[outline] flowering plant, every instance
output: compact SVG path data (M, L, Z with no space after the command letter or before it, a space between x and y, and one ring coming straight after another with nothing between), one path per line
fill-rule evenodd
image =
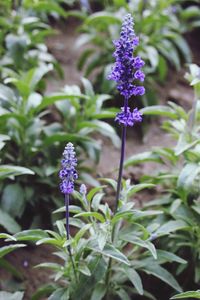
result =
M175 255L171 256L169 252L156 249L152 242L156 237L154 233L156 227L149 225L154 216L161 215L161 211L137 209L132 197L136 192L146 188L154 188L153 184L146 183L133 185L127 180L122 182L122 176L126 131L126 127L132 125L138 118L141 122L141 114L137 111L132 112L131 122L126 121L131 112L128 106L129 99L135 93L143 93L145 89L136 87L130 80L138 79L138 60L142 64L140 59L132 58L131 47L139 42L135 36L132 27L132 19L129 14L124 20L120 40L114 44L125 54L129 53L125 59L115 54L117 61L112 73L111 77L117 79L119 91L125 96L125 104L122 117L117 113L116 122L123 118L124 122L119 122L122 127L122 139L121 156L118 181L107 178L101 180L106 184L94 188L87 192L86 186L82 184L78 193L74 187L75 181L77 179L75 150L72 143L67 144L63 153L59 175L61 180L60 189L65 199L65 206L54 212L58 214L65 212L65 219L56 221L58 232L50 230L31 230L18 233L14 237L19 241L35 241L37 245L44 244L53 245L57 250L53 253L61 259L63 263L41 263L39 267L54 269L54 276L55 284L50 284L40 289L32 298L37 300L42 296L51 294L50 299L88 299L95 300L120 298L121 299L130 299L134 294L144 295L152 300L152 295L144 289L141 277L142 273L150 274L162 280L178 291L182 290L175 278L162 266L167 261L165 257L170 257L170 261L185 263L182 259ZM114 209L108 204L106 190L109 184L116 195ZM126 81L126 67L130 71L128 84ZM123 43L129 48L127 53L123 48ZM70 236L70 226L75 228ZM76 202L71 204L71 195ZM140 70L140 79L144 78ZM128 64L133 64L134 68Z

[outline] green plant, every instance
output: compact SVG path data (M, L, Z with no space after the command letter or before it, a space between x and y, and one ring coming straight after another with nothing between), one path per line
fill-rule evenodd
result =
M0 68L1 78L4 79L10 76L14 72L25 71L31 68L36 67L43 63L52 63L59 74L62 75L62 72L57 62L53 56L49 53L46 45L45 44L45 38L50 35L54 34L54 31L48 24L43 22L42 19L34 15L30 10L21 8L12 12L11 7L0 19L2 29L0 35L0 55L1 53Z
M126 162L126 166L132 165L146 161L155 161L165 168L159 168L160 171L150 176L147 175L142 178L146 182L159 184L163 190L162 194L152 201L145 204L145 207L162 210L164 213L162 217L154 220L159 226L155 232L156 236L164 237L159 242L160 247L178 254L186 259L190 260L190 265L179 268L175 271L176 275L184 273L190 274L184 282L185 288L189 289L193 285L198 283L200 279L200 254L199 250L200 240L199 218L200 210L199 198L200 194L199 184L200 168L199 164L200 160L199 151L199 131L200 109L199 111L200 88L199 67L196 65L190 65L190 73L186 74L186 77L194 88L195 95L191 111L188 113L181 107L174 103L171 103L167 106L153 106L149 108L144 108L143 113L149 115L167 116L167 118L163 123L163 128L173 136L177 141L176 147L166 148L159 147L147 152L129 158ZM170 240L166 235L170 234Z
M118 35L122 17L127 11L134 15L135 27L135 32L140 36L140 45L137 49L138 54L146 62L145 71L146 76L147 96L149 104L155 104L155 95L151 93L156 89L158 84L165 82L166 76L170 65L179 71L182 62L191 62L190 50L186 40L183 36L184 33L199 25L198 19L199 15L199 10L193 6L186 8L182 8L179 1L175 0L171 1L166 1L162 0L156 1L130 1L129 5L125 0L121 1L112 1L104 7L106 10L92 14L86 18L80 29L82 33L78 39L77 46L87 45L87 48L84 49L78 63L78 67L85 70L85 76L91 75L95 71L97 89L110 92L114 85L107 82L107 76L110 70L113 59L111 55L113 52L112 40L116 39ZM101 57L101 63L99 63L99 57Z
M3 180L7 179L5 178L10 178L14 179L16 177L14 176L25 175L32 175L35 173L34 172L27 168L19 166L11 165L2 165L1 163L0 168L0 185L2 189L3 184ZM6 211L2 210L2 206L0 209L0 225L5 228L8 232L13 233L15 233L21 230L21 229L12 216L9 215ZM2 152L3 147L7 144L5 143L10 140L10 137L5 135L0 134L0 149Z
M9 135L9 140L1 153L1 159L3 164L10 165L21 165L34 171L36 175L31 178L27 176L16 178L14 182L12 178L4 180L1 184L1 207L3 210L19 220L30 214L28 223L22 223L23 226L30 226L33 221L44 219L47 224L51 223L49 212L53 207L60 206L60 201L57 195L57 187L55 174L58 172L58 161L60 152L64 142L69 141L74 141L77 145L78 154L82 156L82 164L79 169L82 177L88 182L93 185L98 183L87 173L90 169L85 162L88 156L91 160L91 168L93 162L97 163L100 155L100 137L98 143L96 140L95 131L110 138L117 147L120 141L114 129L101 119L113 117L115 109L103 109L103 103L111 97L108 95L95 95L91 85L86 79L83 80L85 88L84 95L78 86L66 86L63 91L53 95L45 96L39 91L43 89L43 77L52 69L52 65L41 65L40 68L34 69L11 78L7 78L8 85L0 85L0 99L1 105L0 124L1 132L5 135ZM41 213L38 217L38 211Z
M143 289L141 274L144 273L150 274L160 279L178 291L182 290L173 276L162 266L167 262L185 263L185 261L177 256L166 251L160 250L156 250L152 242L151 225L147 226L155 215L159 215L162 212L151 210L142 211L139 209L134 208L134 203L131 198L136 192L146 188L152 188L153 184L145 184L131 185L129 181L124 182L118 210L116 213L112 213L111 209L106 201L105 185L91 189L88 194L76 192L72 193L77 202L69 206L71 216L69 220L70 225L75 228L73 237L72 235L68 241L66 238L66 229L64 224L65 220L56 221L57 231L43 230L30 230L17 233L14 237L19 241L29 241L36 242L37 245L45 244L49 244L55 247L54 254L63 260L57 263L45 262L37 267L50 268L54 273L55 284L49 284L40 289L33 295L32 299L40 299L40 297L51 294L51 297L67 299L103 299L106 295L109 300L117 296L121 299L130 299L131 295L137 294L144 295L148 298L155 299L151 294ZM70 244L75 265L77 280L74 275L67 248ZM106 183L110 183L116 193L116 181L109 179L101 179ZM58 214L65 212L65 206L54 212ZM108 281L108 273L112 273L112 281ZM114 229L114 241L112 242L112 233ZM109 258L112 258L112 264L109 266Z

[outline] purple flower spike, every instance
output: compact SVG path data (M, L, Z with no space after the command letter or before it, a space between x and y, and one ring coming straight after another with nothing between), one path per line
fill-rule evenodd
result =
M74 147L72 143L68 143L65 148L63 154L63 158L61 162L61 169L59 173L59 176L62 181L60 184L60 189L61 193L66 194L71 194L74 190L74 182L78 177L78 175L75 168L77 164L76 154L74 150Z
M137 110L139 109L135 108L132 113L130 110L130 107L127 107L126 112L124 107L122 107L121 110L121 112L116 115L115 121L118 121L118 123L123 125L126 126L132 126L137 123L142 121L142 114Z
M127 100L133 95L137 96L138 95L142 95L146 92L143 86L138 86L134 83L137 81L143 82L145 77L144 73L140 70L144 65L144 61L138 56L134 57L133 52L135 48L139 44L139 40L134 31L133 28L134 23L131 14L127 14L124 19L123 22L120 37L119 39L113 42L116 49L113 55L116 61L113 68L111 73L108 78L108 79L116 81L117 85L117 89L119 90L120 94L124 96Z

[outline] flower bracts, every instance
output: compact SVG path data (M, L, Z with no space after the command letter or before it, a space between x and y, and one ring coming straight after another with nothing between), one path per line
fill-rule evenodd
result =
M72 143L67 143L63 153L63 158L61 161L61 169L59 173L59 176L62 181L60 184L60 189L61 193L66 194L71 194L74 190L74 181L79 177L75 168L77 164L76 154L74 150L74 147Z

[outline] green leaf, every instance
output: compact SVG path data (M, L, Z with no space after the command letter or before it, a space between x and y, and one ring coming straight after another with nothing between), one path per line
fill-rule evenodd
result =
M48 146L58 142L89 142L90 140L90 138L79 134L69 134L62 132L54 134L50 135L52 136L47 136L44 140L44 144Z
M190 163L186 165L185 166L181 171L178 178L177 186L182 188L187 191L190 191L194 183L195 179L199 174L200 170L200 166L198 164L192 163Z
M21 217L22 213L23 214L25 206L25 203L24 192L22 188L19 184L15 183L16 184L8 184L4 189L2 194L1 205L2 209L9 214L14 217Z
M120 298L122 300L131 300L130 296L129 295L126 291L125 289L121 288L117 290L116 289L116 293Z
M57 94L43 97L43 99L41 103L36 109L38 111L39 111L54 104L58 101L65 100L72 101L73 105L76 107L75 101L76 102L77 102L76 98L81 99L86 99L87 101L88 97L85 95L80 93L75 94L75 93L71 95L67 93L60 93L62 94Z
M163 214L163 211L155 210L148 210L144 211L138 210L133 210L133 219L138 219L150 216L155 216L161 214Z
M121 24L121 18L119 17L114 16L112 13L102 12L96 12L98 13L94 13L88 17L87 18L85 22L88 26L95 26L95 27L99 25L100 26L102 26L102 24L107 27L108 25L113 24Z
M139 275L133 268L125 267L125 269L124 269L127 276L132 283L133 284L140 295L143 295L144 293L143 287L141 279Z
M37 289L37 291L32 295L31 300L37 300L41 299L42 296L46 296L52 293L57 287L55 285L51 284L47 284Z
M157 256L157 255L155 247L151 242L147 240L143 240L138 237L134 236L129 234L121 234L119 237L120 239L131 243L144 248L148 249L152 255L156 260Z
M92 224L87 224L83 226L76 234L74 238L74 239L76 242L77 244L78 242L82 236L84 236L85 233L91 228Z
M12 236L6 233L0 233L0 238L12 240L10 241L16 241L16 239Z
M15 233L20 231L21 229L21 228L17 222L16 224L16 221L8 214L2 210L0 208L0 225L4 227L7 231L13 234L15 234Z
M134 185L129 188L128 191L128 195L129 197L138 192L142 190L148 188L152 188L156 186L154 184L146 183L142 183L140 184Z
M63 266L61 264L55 263L40 263L42 264L38 264L38 265L34 267L37 268L47 268L52 270L56 272L57 272L63 269Z
M153 263L146 264L145 267L142 267L143 271L144 271L148 274L151 274L160 279L172 287L176 290L180 292L182 291L182 289L174 277L165 269L156 263L152 262Z
M102 254L112 258L127 265L130 265L130 263L125 255L122 253L112 245L110 244L106 244L104 248L101 252Z
M3 178L9 177L12 176L24 175L25 174L30 175L34 175L34 172L31 170L27 168L18 166L8 165L0 165L0 179Z
M117 189L117 184L116 180L108 178L100 178L99 180L107 183L111 185L115 192ZM106 187L105 185L104 187Z
M97 283L93 291L91 298L91 300L102 300L106 293L107 289L106 285L102 283Z
M0 291L0 300L23 300L24 294L24 292L19 292L11 293L3 291Z
M61 239L51 238L47 237L49 238L44 238L37 241L36 244L36 245L47 244L56 246L61 247L62 247L65 241L65 239L59 238Z
M171 32L170 37L173 38L173 42L177 47L184 57L185 62L191 63L191 52L189 47L186 41L181 35L172 33Z
M93 48L89 49L86 49L85 52L84 50L80 56L77 64L78 70L82 70L85 65L85 64L88 59L95 51L95 49L91 49ZM85 42L89 41L87 40L89 39L85 39ZM76 44L78 47L77 43Z
M76 218L81 217L88 217L86 218L90 217L93 217L103 223L105 222L105 219L100 213L96 212L83 212L75 215Z
M16 97L12 89L2 84L0 84L0 99L5 101L8 102L13 103L11 102L16 102Z
M103 255L113 258L113 259L118 261L127 265L130 265L130 263L125 255L122 253L112 245L110 244L106 244L103 250L99 249L99 247L95 244L90 244L92 245L88 245L88 249L89 248L97 252L102 254Z
M131 166L149 161L154 161L160 163L162 163L160 156L152 151L148 151L146 152L140 153L132 156L125 161L124 166L126 167Z
M200 290L196 290L198 291L188 291L174 296L169 299L186 299L190 298L195 299L200 299Z
M92 201L92 205L91 205L94 210L97 211L98 211L99 207L99 205L102 199L105 194L106 193L98 193L93 197Z
M90 97L93 97L95 95L94 92L91 82L86 78L82 78L82 81L86 95Z
M126 217L130 217L134 215L134 211L132 210L127 210L123 211L120 211L115 214L112 219L112 224L115 224L118 220L122 218L125 219Z
M67 13L61 6L56 3L50 2L49 1L43 2L37 1L32 4L31 9L33 9L33 11L38 11L38 13L43 13L41 12L50 13L56 13L61 16L63 17L67 17Z
M50 300L69 300L69 295L67 295L68 293L68 291L66 291L66 288L58 288L58 290L57 288L55 292L53 292L53 294L47 299Z
M10 140L10 137L6 135L0 134L0 150L4 147L6 143L4 142ZM0 167L1 169L1 165Z
M158 259L159 261L161 258L162 262L164 259L164 262L175 262L183 264L187 264L187 261L178 256L173 253L163 250L157 249L157 253Z
M146 107L140 110L141 113L145 115L156 115L168 117L172 119L176 119L177 118L177 114L174 111L174 110L167 106L159 105L155 105L157 106L152 106Z
M0 248L0 258L1 258L14 250L18 248L24 247L27 245L23 244L14 244L16 245L10 244L12 245L5 246Z
M44 238L48 238L50 236L43 230L39 229L36 229L32 230L25 230L20 232L16 234L15 235L14 237L19 241L30 241L34 242Z
M120 139L116 133L116 132L112 126L105 122L98 120L93 120L89 122L96 127L94 128L102 134L102 135L106 136L111 139L112 142L115 147L119 147L120 145Z
M169 221L160 227L155 233L155 234L160 235L168 235L169 233L188 228L188 224L182 220L177 220L175 221Z
M69 211L73 213L77 213L82 212L82 210L79 206L73 205L69 205ZM60 208L52 212L54 213L52 214L64 212L66 211L66 207L64 206Z
M85 275L87 276L91 276L91 273L89 268L87 266L85 261L84 263L82 262L80 263L79 264L78 268L79 272L80 272Z

